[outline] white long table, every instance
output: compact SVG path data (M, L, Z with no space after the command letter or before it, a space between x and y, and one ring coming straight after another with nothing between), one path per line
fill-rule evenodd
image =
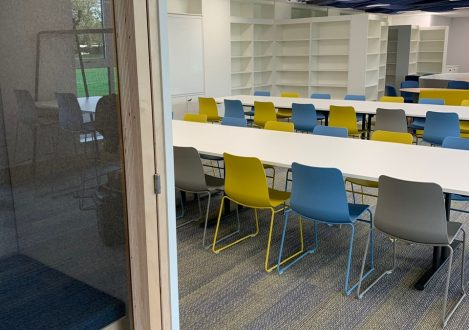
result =
M177 121L173 122L173 146L192 146L202 153L220 156L225 152L242 156L253 156L259 158L263 163L288 168L295 161L309 166L326 167L334 167L340 169L345 176L355 178L377 180L381 174L406 180L426 182L434 182L440 185L446 194L446 210L449 215L450 201L450 193L469 195L469 151L448 149L424 146L399 144L357 139L338 138L297 133L291 133L250 128L245 128ZM428 284L434 273L444 264L445 257L445 251L440 248L434 247L432 268L416 283L416 288L422 289Z
M93 96L89 97L81 97L77 98L79 104L82 111L83 112L95 112L96 110L96 106L98 102L101 98L103 96ZM51 100L47 101L39 101L35 102L37 108L40 109L58 109L58 105L56 100Z
M454 112L458 114L460 120L469 120L469 107L465 106L435 105L424 104L406 103L379 102L375 101L359 101L336 99L322 99L300 98L293 98L269 96L235 95L236 96L228 96L215 99L218 103L222 103L224 99L229 99L240 100L246 106L254 106L254 101L273 102L276 108L291 108L293 103L298 103L313 104L317 110L328 112L331 105L344 106L353 106L357 113L362 113L368 115L375 115L377 108L396 109L403 109L408 117L425 117L428 111L445 112Z

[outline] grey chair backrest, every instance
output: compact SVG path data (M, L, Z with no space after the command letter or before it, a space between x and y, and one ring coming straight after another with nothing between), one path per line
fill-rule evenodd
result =
M418 243L427 244L448 244L449 242L443 192L441 187L434 183L414 182L397 179L382 175L379 178L379 183L378 200L374 219L374 223L377 229L391 236L402 239Z
M382 130L387 131L407 133L408 132L407 127L407 122L406 118L405 111L401 109L388 109L378 108L376 113L376 117L375 130Z
M104 146L107 152L117 152L120 143L119 138L119 112L116 93L111 95L107 95L100 98L96 106L95 121L95 128L104 138Z
M18 109L18 119L22 122L26 124L31 124L38 120L38 116L37 111L34 100L32 96L29 91L25 90L14 90L15 95Z
M174 155L175 177L175 182L176 188L186 191L199 192L208 190L205 178L205 175L203 167L199 154L195 148L191 147L180 147L174 146Z
M59 111L59 124L62 129L67 130L78 132L83 129L83 117L80 106L78 102L77 97L72 93L55 93L58 105Z

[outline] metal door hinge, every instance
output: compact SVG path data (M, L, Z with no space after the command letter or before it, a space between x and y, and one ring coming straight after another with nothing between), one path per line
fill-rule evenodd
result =
M157 195L161 193L161 181L160 176L159 174L155 174L154 177L154 190Z

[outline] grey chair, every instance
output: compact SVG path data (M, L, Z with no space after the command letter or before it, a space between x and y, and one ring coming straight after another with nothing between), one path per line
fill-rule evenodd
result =
M374 218L374 225L376 229L393 238L393 261L392 268L381 274L374 282L361 292L362 279L369 246L367 242L363 259L357 294L359 299L382 278L395 270L396 264L396 240L417 244L431 246L447 247L450 252L448 259L448 267L442 313L442 322L444 327L466 295L464 285L464 267L466 234L460 223L447 221L442 187L434 183L428 183L405 181L385 176L379 176L379 186L378 201ZM453 258L453 249L451 245L461 231L463 235L462 248L461 288L462 296L448 314L446 314L447 301Z
M94 202L95 194L86 195L86 181L89 181L86 177L86 161L89 158L86 146L87 146L88 142L93 142L95 151L90 155L94 163L95 173L94 179L98 179L97 162L99 153L98 136L95 126L95 122L92 120L85 122L83 117L84 113L82 112L76 96L72 93L55 93L59 110L59 126L62 131L72 135L76 155L78 152L78 146L82 141L82 136L84 136L83 147L85 158L81 170L81 192L79 196L79 206L80 210L85 210L94 209L96 205L85 207L84 199L90 199ZM57 160L58 147L56 144L55 148L56 158ZM91 114L89 119L92 119ZM60 139L56 138L58 142Z
M55 124L54 120L39 117L37 109L33 98L29 91L25 90L14 90L17 104L17 116L15 144L13 157L15 164L17 160L17 153L19 141L20 124L26 127L31 131L33 144L32 156L33 170L33 175L35 177L37 152L37 143L39 138L38 131L42 128L46 128Z
M376 112L375 130L379 130L397 132L408 133L407 125L407 121L405 111L401 109L388 109L378 108Z
M205 174L202 162L199 153L195 148L189 147L180 147L174 146L175 181L176 190L192 193L196 195L198 200L199 217L194 219L188 220L178 225L177 228L179 228L193 222L197 221L202 218L202 209L200 199L201 195L207 195L208 199L207 203L202 244L205 249L211 248L211 244L205 245L206 237L207 225L210 208L211 199L213 194L224 190L224 179ZM236 207L238 227L237 231L220 239L220 241L225 239L239 232L240 227L238 211ZM184 215L184 207L182 203L183 213ZM182 202L182 195L181 197L181 204Z

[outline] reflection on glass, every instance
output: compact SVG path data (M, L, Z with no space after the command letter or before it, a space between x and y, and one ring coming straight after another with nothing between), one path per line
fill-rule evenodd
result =
M1 56L0 65L0 319L8 328L41 329L99 329L117 321L125 328L129 327L129 279L125 209L125 189L123 175L121 136L113 23L112 0L79 0L17 1L0 1Z

